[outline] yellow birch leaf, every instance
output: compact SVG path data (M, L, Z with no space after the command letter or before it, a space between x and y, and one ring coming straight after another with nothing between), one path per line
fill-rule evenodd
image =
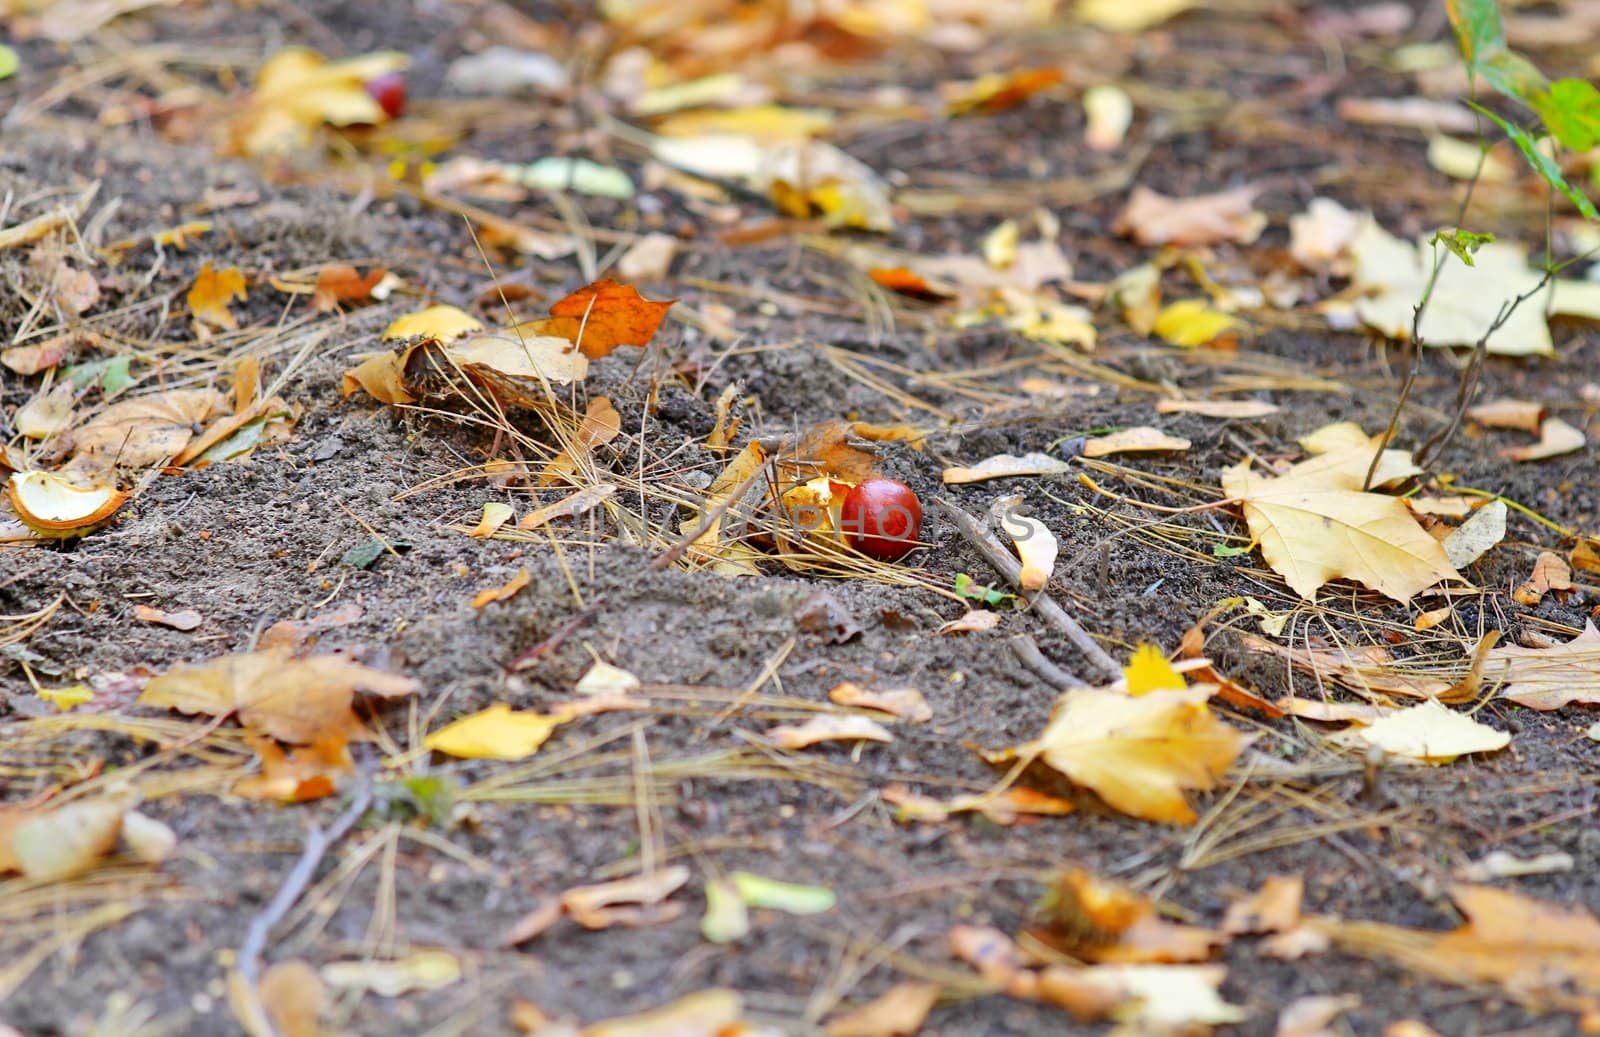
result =
M219 271L214 270L207 262L202 268L187 295L188 306L196 321L215 329L237 329L237 321L229 309L229 302L236 298L242 301L247 297L244 276L236 266Z
M484 326L478 319L454 306L439 304L399 317L388 326L383 335L384 340L408 339L417 336L442 342L448 342L470 333L484 330Z
M1212 309L1199 299L1188 299L1172 302L1158 314L1151 329L1155 335L1172 345L1184 348L1193 348L1207 344L1241 328L1243 324L1231 315Z
M1140 644L1123 671L1129 696L1142 696L1158 690L1184 690L1187 686L1185 679L1174 668L1159 648L1150 644Z
M506 703L497 703L481 711L456 721L428 735L423 743L427 748L460 758L518 760L534 754L567 717L512 710Z

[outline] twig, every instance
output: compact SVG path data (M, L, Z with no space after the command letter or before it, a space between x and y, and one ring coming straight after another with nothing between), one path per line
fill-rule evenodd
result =
M314 822L308 829L302 854L270 903L252 919L238 954L236 970L240 983L239 993L246 998L260 1034L276 1035L260 998L258 984L262 956L271 931L285 916L304 892L325 855L360 819L371 804L373 796L370 783L364 782L349 805L326 831Z
M1095 667L1112 680L1121 676L1121 669L1076 620L1071 617L1057 602L1042 591L1030 592L1021 585L1021 563L985 531L980 521L943 498L936 498L934 504L948 516L961 534L982 554L987 561L1019 589L1032 610L1071 641Z
M1021 663L1057 690L1083 685L1081 681L1073 674L1057 665L1046 657L1031 636L1024 634L1018 634L1009 639L1009 645L1013 653Z
M507 672L515 673L529 668L561 647L569 638L597 615L605 601L604 597L596 599L583 610L569 618L548 637L515 657L505 668Z

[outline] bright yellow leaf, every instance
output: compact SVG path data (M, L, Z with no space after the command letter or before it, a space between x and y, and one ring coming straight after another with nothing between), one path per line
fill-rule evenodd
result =
M1157 690L1184 690L1187 686L1186 681L1172 666L1164 654L1154 645L1142 643L1137 648L1124 671L1128 695L1138 697Z
M1189 299L1174 302L1166 306L1155 319L1152 330L1156 335L1172 345L1184 348L1192 348L1207 344L1242 327L1241 322L1228 314L1209 308L1203 300Z
M1138 698L1105 689L1082 688L1067 692L1058 700L1049 723L1038 739L1019 747L1010 755L1039 758L1076 784L1091 789L1114 808L1137 818L1191 824L1197 817L1185 798L1186 790L1204 791L1214 787L1248 742L1248 736L1217 719L1207 707L1208 689L1152 691Z
M383 335L384 340L393 340L420 337L444 342L448 342L473 332L482 331L484 326L478 319L454 306L439 304L399 317L388 326Z
M506 703L497 703L481 711L456 721L428 735L423 742L427 748L460 758L514 760L526 758L536 752L566 717L511 710Z
M242 301L247 297L244 276L236 266L216 272L207 262L202 268L187 295L187 303L196 322L218 329L237 329L237 321L229 309L229 302L236 298Z

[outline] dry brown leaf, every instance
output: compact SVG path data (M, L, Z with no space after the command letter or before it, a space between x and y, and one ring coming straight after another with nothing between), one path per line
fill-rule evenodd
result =
M1571 703L1600 704L1600 631L1590 620L1579 635L1571 641L1546 648L1529 648L1513 645L1491 649L1489 653L1484 675L1485 679L1503 682L1501 697L1532 709L1546 711L1558 709Z
M1498 399L1471 407L1466 415L1479 424L1488 427L1516 429L1538 434L1545 414L1545 407L1538 402L1509 399Z
M828 692L830 700L840 705L872 709L915 723L924 723L932 719L933 714L923 694L917 689L907 688L879 691L865 689L852 682L844 682Z
M358 621L364 616L364 610L352 601L322 613L302 620L282 620L267 628L257 643L257 649L277 649L296 650L311 642L319 635L327 630L349 625Z
M1400 695L1417 698L1435 698L1448 692L1455 682L1426 673L1406 671L1399 666L1391 653L1380 646L1353 647L1339 650L1312 649L1302 650L1280 645L1246 634L1241 637L1241 645L1249 651L1286 658L1296 667L1313 674L1322 680L1333 680L1365 696Z
M600 396L591 399L573 440L571 450L563 449L546 466L540 475L540 484L544 486L557 485L571 478L590 457L593 448L613 441L621 433L621 417L608 397Z
M1336 1030L1331 1025L1341 1014L1361 1007L1361 998L1356 995L1324 995L1300 997L1285 1006L1278 1018L1275 1037L1335 1037Z
M421 686L409 678L369 668L333 654L294 659L284 650L262 650L216 658L207 662L178 666L149 682L138 701L142 705L221 717L237 712L241 725L291 744L310 744L324 737L364 740L368 734L351 707L357 689L389 699L419 693Z
M617 487L609 482L584 488L558 501L535 510L519 521L518 528L525 530L535 529L557 519L581 515L605 502L617 493Z
M1008 935L996 928L986 926L958 925L949 930L948 940L952 956L972 966L984 978L1005 987L1022 971L1020 950Z
M1284 696L1275 702L1287 715L1325 722L1355 721L1365 723L1371 723L1398 712L1396 708L1363 703L1338 702L1308 699L1295 696Z
M293 959L275 963L266 969L258 984L258 996L280 1037L321 1037L320 1017L327 1008L327 991L317 971L304 960Z
M331 265L323 268L319 271L313 293L313 306L319 312L331 312L342 303L367 301L372 298L374 289L390 275L383 268L374 267L365 275L361 275L355 267L346 265Z
M235 330L238 323L228 306L233 299L244 300L247 296L244 276L236 266L217 271L207 262L202 268L187 295L187 304L196 323L215 329Z
M1546 593L1552 590L1569 591L1573 588L1571 568L1561 556L1553 552L1545 551L1538 555L1530 578L1512 591L1513 599L1519 603L1531 607L1538 605Z
M1060 872L1049 887L1039 913L1044 928L1030 931L1046 944L1082 960L1100 963L1143 964L1209 960L1227 937L1221 932L1169 922L1158 915L1156 902L1125 885L1074 867Z
M1085 968L1051 965L1039 974L1038 998L1073 1013L1076 1018L1085 1021L1113 1016L1124 1023L1137 1023L1142 1027L1132 1033L1177 1033L1203 1031L1212 1026L1239 1022L1249 1017L1247 1009L1223 1001L1218 991L1227 974L1222 965L1101 965Z
M1267 224L1267 217L1252 207L1261 189L1249 186L1215 194L1180 199L1168 197L1138 185L1114 222L1113 229L1143 245L1205 245L1231 242L1246 244L1255 241Z
M869 718L857 715L816 714L799 726L783 725L769 729L765 735L777 745L786 749L801 749L826 741L861 741L892 742L894 737L888 730Z
M561 904L566 913L582 926L589 929L605 929L621 921L624 925L635 917L633 913L618 908L637 907L649 908L660 906L690 879L690 869L682 865L674 865L635 877L568 889L561 896Z
M919 1032L940 995L940 986L927 981L909 980L897 984L875 999L828 1021L823 1030L825 1037L911 1037Z
M212 388L166 391L113 404L72 433L75 459L91 460L99 464L142 468L164 463L180 455L190 444L198 429L225 412L226 400Z
M1144 819L1191 824L1197 818L1185 797L1185 790L1203 791L1214 787L1251 739L1213 716L1207 706L1209 689L1162 690L1135 697L1102 689L1085 688L1067 692L1058 700L1046 728L1037 739L999 755L996 759L1039 758L1080 786L1091 789L1115 809Z
M1259 542L1263 557L1302 598L1313 600L1318 589L1331 578L1351 578L1404 604L1425 588L1446 579L1461 579L1439 542L1422 529L1402 502L1389 495L1362 491L1379 439L1334 446L1272 478L1254 474L1249 458L1223 473L1223 492L1240 502L1253 537ZM1385 450L1372 482L1374 488L1417 471L1407 452ZM1324 437L1317 445L1342 441L1342 435Z
M560 337L576 345L583 355L591 359L604 357L620 346L643 347L651 341L674 300L658 302L643 299L632 286L619 284L609 279L603 279L576 291L553 304L550 309L551 317L519 324L513 331L526 335Z
M1076 805L1071 801L1024 787L1014 786L1003 791L961 795L948 800L940 800L914 793L904 785L894 784L881 789L880 799L896 808L896 819L904 821L943 822L955 813L978 812L992 823L1003 826L1015 824L1022 816L1064 816L1075 811Z
M1297 875L1270 876L1255 894L1231 904L1224 915L1222 930L1229 935L1275 933L1288 931L1299 924L1304 888L1304 878Z
M340 778L354 766L344 738L335 732L326 737L318 738L309 745L294 748L287 753L271 738L247 733L247 741L261 759L260 773L245 776L234 783L231 793L250 799L288 803L316 800L334 795Z
M30 376L55 367L68 357L79 344L99 344L99 336L86 332L68 332L35 344L12 346L0 350L0 363L22 376Z
M1101 457L1117 453L1163 451L1184 451L1190 449L1191 441L1181 437L1171 436L1158 429L1147 426L1136 426L1111 434L1088 438L1084 443L1083 457Z
M1526 446L1501 449L1496 456L1517 462L1525 462L1542 460L1579 450L1585 446L1586 438L1583 431L1558 418L1548 417L1540 424L1539 431L1540 438L1538 442Z

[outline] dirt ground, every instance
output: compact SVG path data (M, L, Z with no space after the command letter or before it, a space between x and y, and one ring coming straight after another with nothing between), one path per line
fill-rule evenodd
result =
M267 960L325 961L441 947L464 963L463 979L433 992L339 999L331 1023L350 1033L507 1034L514 1000L589 1023L716 985L744 991L752 1014L800 1033L907 976L973 978L946 946L955 923L1023 927L1051 871L1070 864L1135 883L1201 925L1270 875L1305 874L1307 911L1444 929L1458 922L1441 891L1461 866L1492 851L1571 854L1573 870L1514 880L1521 894L1600 907L1600 773L1581 709L1542 714L1491 700L1477 718L1515 735L1509 750L1436 768L1390 768L1372 801L1360 756L1327 740L1327 727L1218 708L1296 776L1252 781L1194 828L1137 822L1079 793L1077 814L1003 827L979 818L900 824L879 793L896 782L939 796L988 788L996 774L972 749L1010 747L1038 735L1058 691L1014 656L1007 639L1027 632L1060 667L1091 674L1078 651L1032 613L1007 611L993 632L935 637L965 606L930 590L769 570L757 579L648 568L657 553L578 522L553 543L475 540L448 526L474 523L486 499L533 507L527 491L444 477L485 460L493 436L448 415L409 414L339 390L341 375L395 317L431 300L473 308L492 278L460 219L406 198L363 198L309 175L289 185L136 121L107 130L94 120L132 81L114 76L34 107L4 138L0 193L19 202L97 182L105 241L173 226L207 193L240 192L189 250L136 249L107 277L133 305L115 328L153 350L191 340L180 301L204 261L261 277L331 260L382 264L410 289L384 302L317 317L263 286L235 309L270 375L307 350L281 391L304 410L290 440L241 461L152 478L111 526L77 542L0 551L0 614L27 614L66 594L46 625L0 657L0 792L16 803L98 768L160 777L145 806L179 834L179 852L157 872L118 865L70 901L53 902L18 878L0 881L11 924L70 934L0 991L0 1020L24 1034L235 1034L223 979L249 924L279 889L313 822L330 823L344 799L278 807L221 794L252 758L228 728L206 753L160 755L191 724L111 695L44 740L30 723L55 713L31 688L115 673L142 675L249 647L269 624L353 609L316 644L419 679L425 692L377 721L395 740L498 701L533 710L564 700L596 657L640 675L655 707L588 717L564 727L525 766L356 749L381 806L331 852L308 897L268 943ZM598 360L584 391L612 399L625 429L603 460L690 488L724 460L704 447L719 392L737 382L754 401L741 434L763 435L841 418L931 426L925 450L883 445L887 473L979 515L1000 492L1021 492L1063 541L1053 592L1114 657L1145 641L1169 649L1222 598L1247 594L1295 615L1291 628L1367 645L1410 634L1416 613L1340 583L1304 604L1252 554L1216 559L1212 546L1244 543L1244 524L1230 514L1151 515L1136 500L1176 506L1215 499L1219 472L1249 452L1288 457L1295 438L1333 420L1385 426L1407 354L1299 312L1254 324L1237 353L1184 353L1138 335L1107 313L1097 350L1078 361L996 328L949 330L902 301L891 322L840 261L785 235L735 247L676 193L657 189L646 206L579 200L593 227L642 224L685 235L670 279L638 285L645 296L727 308L736 344L670 319L652 347ZM1282 260L1286 219L1318 194L1375 212L1399 235L1448 219L1457 188L1426 165L1422 134L1347 124L1333 113L1340 98L1405 94L1371 41L1331 55L1297 27L1320 9L1230 4L1112 46L1064 27L941 62L924 48L815 86L818 96L896 82L912 88L998 66L1099 61L1147 90L1134 136L1158 141L1136 170L1081 148L1082 108L1042 98L985 118L863 126L837 143L902 186L977 199L949 215L903 219L890 243L914 252L969 251L1001 215L1051 208L1079 280L1105 280L1149 255L1109 230L1132 181L1178 196L1259 181L1272 226L1255 247L1218 249L1217 267L1265 269ZM285 43L408 51L415 106L443 96L443 67L479 42L476 5L319 3L194 4L144 11L70 47L22 42L23 72L0 85L0 107L32 105L74 68L161 46L194 58L184 74L248 73L260 52ZM1284 963L1242 938L1224 948L1227 998L1252 1010L1239 1034L1272 1034L1277 1010L1303 994L1360 994L1337 1032L1371 1034L1409 1017L1450 1035L1575 1033L1572 1016L1535 1016L1491 991L1450 986L1338 951ZM1571 634L1598 604L1591 589L1524 608L1506 595L1558 535L1516 515L1506 542L1469 574L1484 594L1463 599L1427 649L1461 655L1483 629ZM685 913L659 925L588 932L567 921L516 948L498 938L545 896L634 870L647 851L691 866ZM1575 530L1600 531L1595 446L1542 463L1511 466L1494 455L1505 439L1468 428L1433 466ZM1091 430L1151 423L1194 441L1192 450L1094 474L1115 501L1066 476L944 488L944 466L1043 450ZM896 726L893 744L777 751L760 737L845 681L922 690L934 720ZM1482 394L1533 399L1592 434L1594 410L1576 395L1600 363L1600 332L1557 322L1557 357L1487 362ZM723 947L700 938L698 895L708 877L738 870L834 889L836 909L810 918L757 911L749 938ZM1099 1032L1052 1008L952 984L921 1033L933 1036ZM582 112L535 100L511 117L474 126L459 150L524 163L585 141ZM1205 646L1220 670L1262 694L1345 695L1244 645L1254 627L1233 611ZM1448 420L1464 356L1431 352L1398 438L1414 446ZM961 572L1002 582L959 533L932 511L910 566L941 587ZM1153 412L1156 391L1247 396L1285 405L1277 416L1229 421ZM584 283L574 263L494 253L494 275L551 300ZM863 629L844 644L796 625L795 611L817 592L831 595ZM459 790L450 823L427 826L396 789L427 775ZM1543 222L1535 196L1501 192L1482 224L1535 241ZM64 921L103 902L133 909L78 940ZM136 605L204 615L189 633L135 621ZM529 590L480 610L469 599L526 566ZM360 569L340 559L377 535L404 548ZM0 403L9 411L30 397L38 380L1 372ZM1064 399L1028 398L1015 383L1033 375L1073 386ZM1422 8L1408 39L1448 39L1441 14ZM555 635L560 646L515 675L506 663ZM663 498L645 502L657 526L677 530L677 511ZM0 298L7 341L28 304ZM737 200L751 223L772 216L757 200ZM143 728L80 719L142 717Z

